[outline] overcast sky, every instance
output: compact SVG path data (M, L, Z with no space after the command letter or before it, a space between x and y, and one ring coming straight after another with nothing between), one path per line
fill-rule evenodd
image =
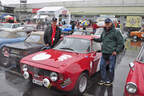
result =
M81 0L27 0L27 3L34 3L47 2L55 2L68 1L83 1ZM19 0L1 0L2 4L12 4L19 3L21 1Z

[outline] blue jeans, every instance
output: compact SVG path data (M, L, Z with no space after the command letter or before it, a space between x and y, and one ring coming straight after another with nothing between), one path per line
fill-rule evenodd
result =
M116 60L116 56L111 55L109 58L108 62L106 61L103 57L102 55L100 63L100 69L101 77L104 82L108 81L113 82L114 78L114 71ZM106 70L107 66L109 67L108 71ZM108 64L106 63L110 63Z

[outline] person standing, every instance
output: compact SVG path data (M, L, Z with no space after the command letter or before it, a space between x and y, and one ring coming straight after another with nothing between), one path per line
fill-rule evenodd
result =
M75 27L75 21L71 21L71 27L72 25L71 29L72 27L71 34L73 34Z
M80 27L80 23L78 19L76 25L76 26L79 32Z
M100 71L101 79L98 83L99 85L112 86L112 83L114 79L114 71L116 60L116 55L122 51L123 50L124 42L123 38L121 34L118 30L116 30L114 25L111 20L112 19L107 18L106 20L105 18L105 25L103 33L102 33L100 38L98 39L94 38L94 41L98 42L102 42L102 56L100 60ZM110 67L109 68L108 71L106 71L106 66ZM108 66L107 64L108 62Z
M52 20L51 24L49 24L45 30L44 35L44 41L46 46L52 48L55 46L61 37L61 31L59 27L57 25L57 18L53 17L55 18L52 18Z
M99 28L99 26L95 23L97 22L93 22L92 26L93 30L93 34L95 34L97 28Z

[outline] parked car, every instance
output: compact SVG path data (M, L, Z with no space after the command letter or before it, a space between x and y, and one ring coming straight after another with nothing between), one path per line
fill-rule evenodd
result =
M134 39L132 40L143 39L144 39L144 30L140 30L138 31L134 31L130 32L130 36Z
M8 62L4 59L3 58L4 56L8 56L8 53L7 53L9 50L5 48L2 47L6 44L11 44L17 42L23 42L25 39L27 35L25 32L12 32L0 31L0 34L3 34L1 35L0 36L0 64L5 64L5 62Z
M98 67L100 56L101 58L101 47L100 43L94 42L93 39L96 36L76 35L68 35L70 36L66 36L52 49L50 49L38 52L25 57L20 61L21 65L21 70L23 75L25 79L30 79L32 83L37 84L41 86L49 87L52 86L60 90L67 91L72 91L73 89L74 96L79 96L85 92L87 88L88 84L88 78L98 71L99 71L99 67Z
M103 28L98 28L95 33L94 35L100 38L102 33L104 30Z
M19 63L21 58L23 58L23 57L33 53L41 50L42 47L44 47L43 38L43 36L44 32L33 32L31 33L30 33L28 37L24 40L26 41L21 42L17 42L12 44L8 44L4 45L3 49L1 50L5 50L3 52L5 55L6 53L9 55L4 56L4 57L6 61L4 65L6 66L10 66L15 65L14 67L15 67L20 70L20 65ZM8 54L7 52L8 49Z
M35 32L36 31L36 27L32 25L25 25L23 29L24 32Z
M67 24L65 25L64 25L60 27L62 34L67 35L68 35L72 34L71 30L72 32L72 25Z
M135 61L130 63L129 66L130 68L129 73L127 77L125 88L125 96L144 96L144 45L143 45Z
M71 35L83 35L83 32L81 31L76 31Z
M11 32L21 32L22 31L24 27L20 25L22 24L19 23L3 23L1 28L0 29L1 30Z
M104 29L102 28L98 28L95 33L94 35L100 38L101 35ZM116 28L116 30L120 31L121 35L122 35L124 40L126 41L127 40L127 36L126 33L122 32L120 28Z

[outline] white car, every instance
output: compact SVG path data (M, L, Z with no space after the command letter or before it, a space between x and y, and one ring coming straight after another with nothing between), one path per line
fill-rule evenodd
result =
M23 30L24 29L23 25L22 27L20 23L3 23L1 28L0 29L1 30L11 32L18 32Z
M94 35L100 38L102 33L104 29L103 28L100 28L96 29L96 31Z
M30 32L34 31L35 32L36 31L36 27L33 25L24 25L24 27L22 31L26 32Z

